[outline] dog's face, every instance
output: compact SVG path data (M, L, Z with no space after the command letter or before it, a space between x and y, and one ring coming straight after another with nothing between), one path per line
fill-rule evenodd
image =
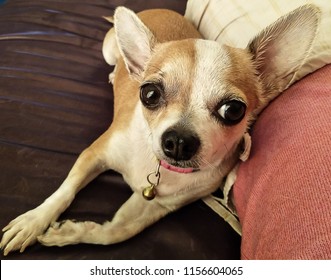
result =
M115 14L115 28L117 44L130 76L138 81L140 85L140 104L143 108L143 113L150 130L150 139L155 155L164 167L177 172L186 173L205 168L217 167L235 153L239 153L240 146L252 120L273 98L286 88L308 52L315 36L317 19L313 13L318 13L318 9L309 8L291 13L264 30L244 49L237 49L214 42L195 38L159 43L157 37L133 12L124 8L118 8Z
M156 157L173 167L180 167L171 169L181 172L218 166L229 153L233 153L245 132L252 117L253 110L257 107L259 101L258 95L261 91L252 64L251 56L244 50L235 50L211 41L187 39L188 40L172 42L156 46L154 53L148 63L140 81L140 98L146 120L149 126L151 134L151 143Z

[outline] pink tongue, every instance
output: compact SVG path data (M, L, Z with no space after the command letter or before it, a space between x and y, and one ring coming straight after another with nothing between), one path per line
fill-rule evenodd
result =
M161 160L160 164L165 168L172 171L180 173L191 173L195 170L192 168L182 168L171 165L165 161L163 160Z

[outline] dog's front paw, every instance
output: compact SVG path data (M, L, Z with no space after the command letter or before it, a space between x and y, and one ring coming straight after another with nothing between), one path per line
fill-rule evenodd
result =
M34 244L37 240L37 236L43 233L48 226L50 222L42 213L38 208L27 212L19 216L13 220L2 230L4 233L0 244L0 248L3 249L5 257L10 251L20 250L20 252L23 252L27 246Z
M39 242L46 246L63 246L71 244L76 244L81 242L81 238L83 233L84 233L85 223L81 222L77 222L69 220L64 221L55 223L51 225L45 233L37 237Z

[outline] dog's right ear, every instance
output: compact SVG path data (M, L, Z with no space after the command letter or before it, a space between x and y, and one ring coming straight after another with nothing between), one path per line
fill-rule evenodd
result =
M138 78L145 69L146 65L148 61L151 56L152 50L156 43L156 40L153 34L139 18L134 12L124 7L118 7L115 11L114 18L114 22L117 41L120 52L128 70L130 74Z

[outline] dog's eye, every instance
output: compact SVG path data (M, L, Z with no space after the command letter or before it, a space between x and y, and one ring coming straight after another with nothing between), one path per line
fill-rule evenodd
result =
M154 84L146 84L142 86L141 85L140 94L140 99L144 106L150 109L154 109L154 108L158 107L161 101L161 89L157 86Z
M225 125L233 125L237 124L244 118L246 110L246 104L240 101L236 100L232 100L224 102L220 105L217 111L217 114Z

